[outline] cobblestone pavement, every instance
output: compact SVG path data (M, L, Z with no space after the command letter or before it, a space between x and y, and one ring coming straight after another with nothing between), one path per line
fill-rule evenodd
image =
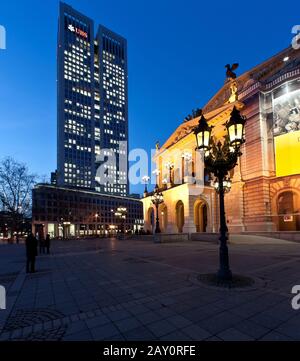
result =
M105 239L92 240L54 241L51 255L42 255L37 258L37 273L26 275L24 268L24 245L0 245L0 283L7 289L7 310L0 310L0 340L210 340L300 340L300 312L291 308L291 289L296 284L300 284L300 244L282 241L264 242L261 238L254 242L235 242L229 246L232 272L252 277L256 280L255 286L249 289L225 290L207 287L197 282L197 274L216 272L218 261L218 247L216 243L194 242L155 244L149 241Z

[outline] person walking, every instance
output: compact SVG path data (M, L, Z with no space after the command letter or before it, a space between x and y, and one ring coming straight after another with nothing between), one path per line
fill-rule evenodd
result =
M39 254L44 254L45 252L45 244L43 235L41 235L38 233L37 232L36 238L38 242L39 246Z
M49 232L46 236L45 245L47 252L47 254L50 254L50 237Z
M31 273L35 272L35 261L37 254L38 241L37 240L31 232L26 239L25 243L26 247L26 255L27 259L26 266L26 273L32 272Z

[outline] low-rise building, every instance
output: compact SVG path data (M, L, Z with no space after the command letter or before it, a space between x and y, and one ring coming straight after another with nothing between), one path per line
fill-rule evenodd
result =
M33 190L32 225L33 232L42 235L49 233L51 237L59 237L64 238L94 235L100 235L107 236L115 234L123 229L127 232L135 232L143 229L143 206L141 201L135 198L107 195L91 190L84 190L47 184L37 184ZM125 218L121 219L116 214L119 207L126 208L125 214Z

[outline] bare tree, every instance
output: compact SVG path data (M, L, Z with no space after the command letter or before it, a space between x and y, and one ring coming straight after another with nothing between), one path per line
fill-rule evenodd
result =
M0 201L3 206L3 210L10 213L12 221L13 227L12 231L17 231L19 224L23 219L23 217L29 216L31 211L32 189L37 180L37 175L29 173L28 167L24 164L17 161L10 157L5 157L0 163Z

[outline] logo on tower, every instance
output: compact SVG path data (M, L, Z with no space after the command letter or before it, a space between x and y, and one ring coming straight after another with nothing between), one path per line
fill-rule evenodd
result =
M75 32L75 27L71 24L68 25L68 30L72 31L70 32Z
M76 27L71 24L68 25L68 30L77 34L86 39L88 38L88 36L87 32L84 31Z

